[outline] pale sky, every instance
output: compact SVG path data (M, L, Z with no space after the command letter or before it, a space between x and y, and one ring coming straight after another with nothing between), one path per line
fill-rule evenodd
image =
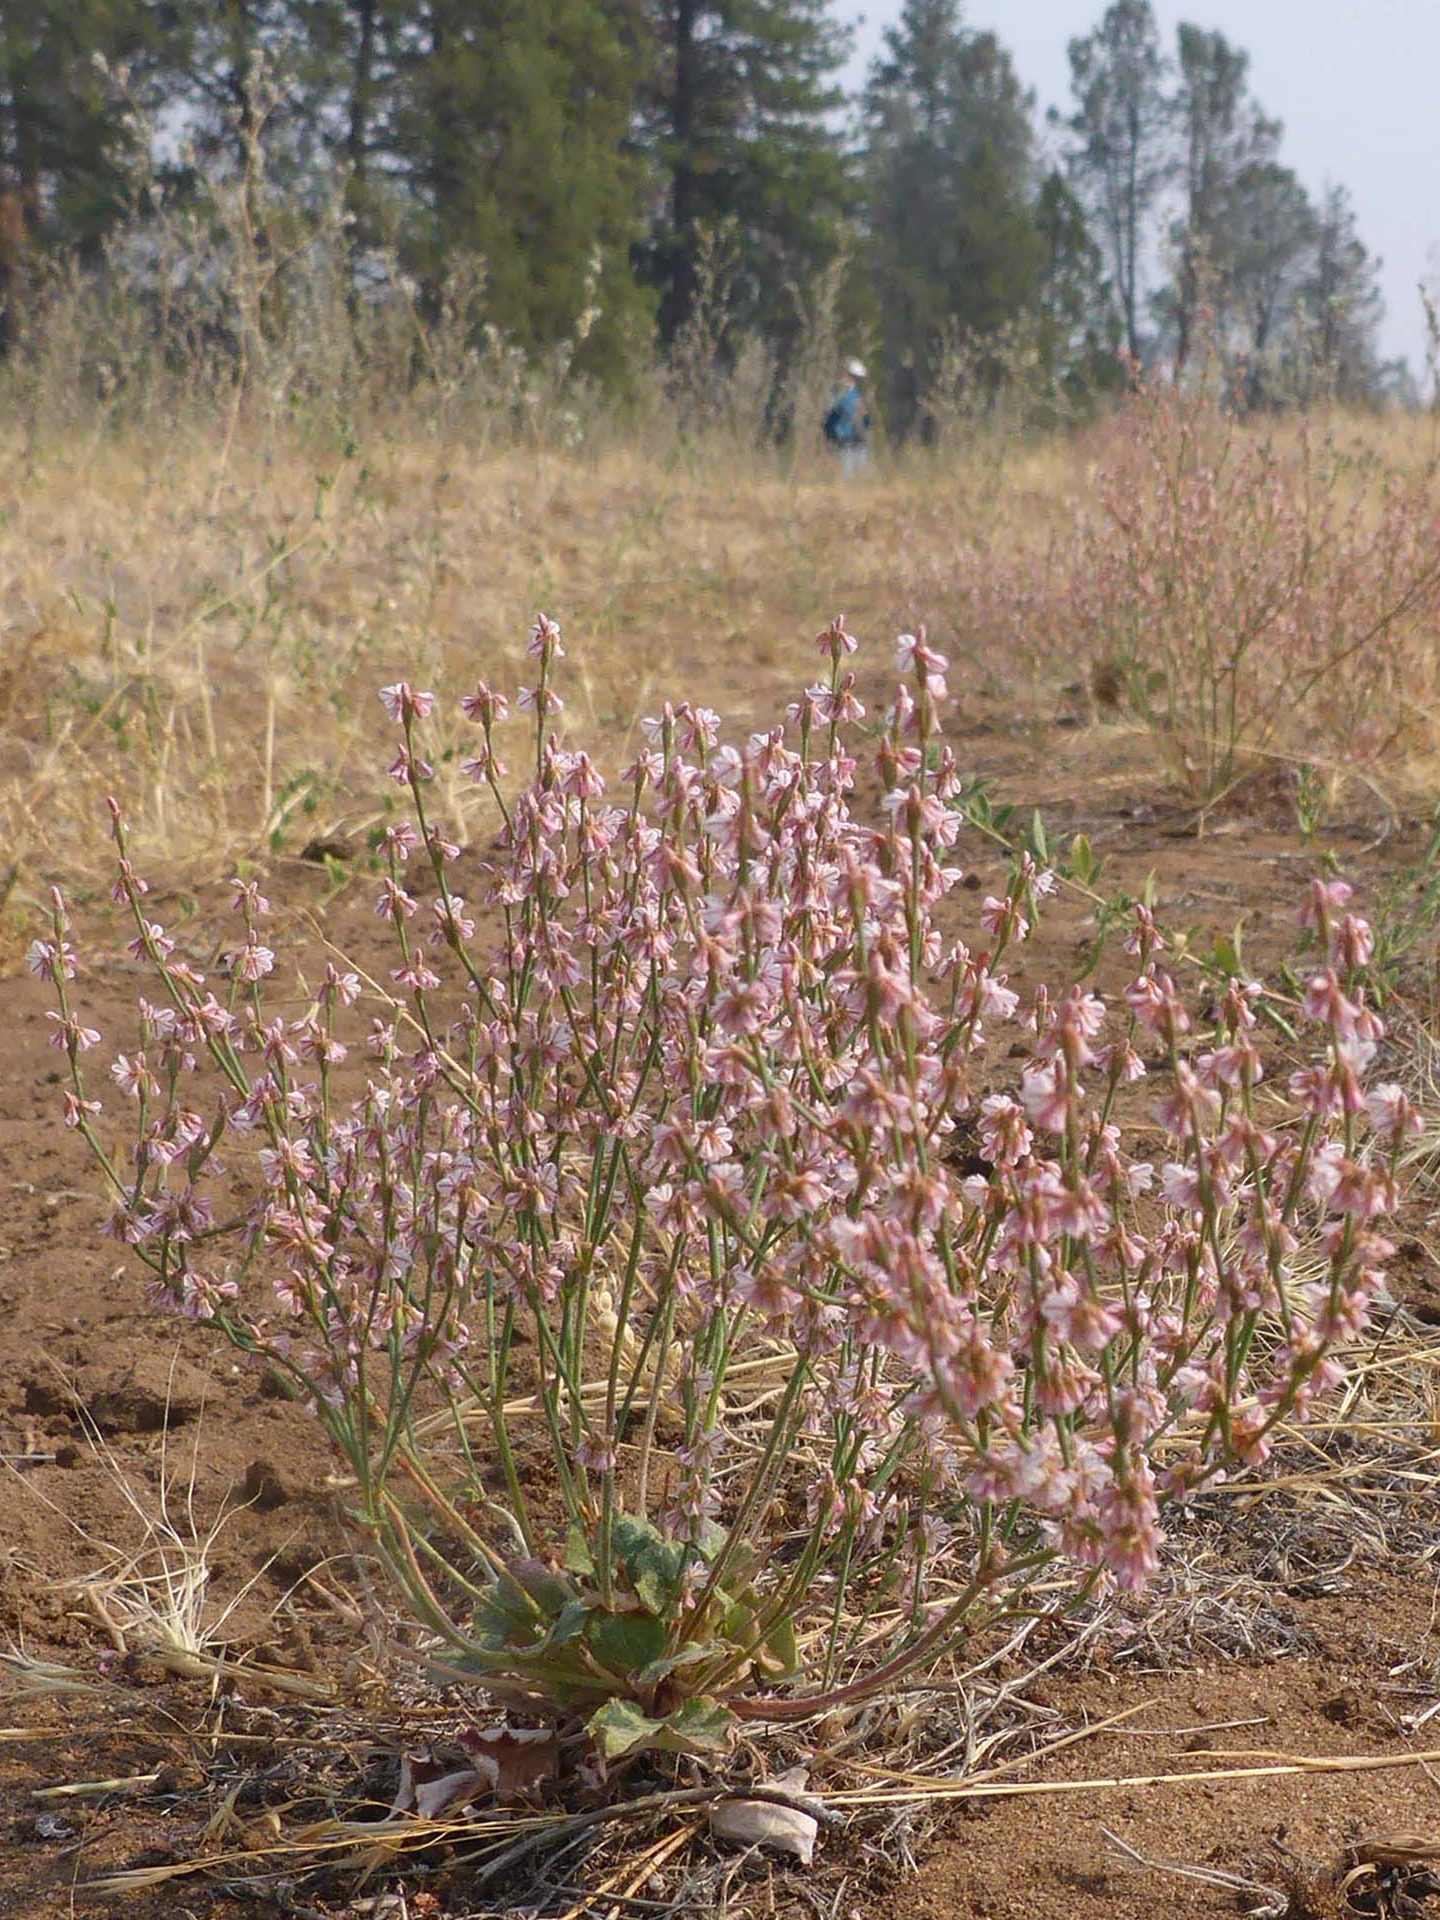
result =
M1382 260L1381 283L1387 305L1381 344L1387 357L1406 357L1417 376L1423 371L1425 334L1416 283L1436 280L1440 257L1440 0L1193 0L1193 5L1153 0L1167 49L1181 19L1221 32L1251 54L1251 89L1267 112L1285 122L1281 155L1315 195L1332 181L1350 188L1362 240ZM1069 102L1067 40L1090 31L1103 12L1106 0L968 0L964 13L970 27L993 29L1009 48L1023 82L1035 91L1042 130L1045 109ZM849 83L860 85L886 25L898 18L902 0L838 0L837 13L859 25Z

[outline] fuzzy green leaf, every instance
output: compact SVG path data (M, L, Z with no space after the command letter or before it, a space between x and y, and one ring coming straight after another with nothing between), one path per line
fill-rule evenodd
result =
M652 1661L633 1675L636 1687L646 1689L656 1686L676 1672L726 1656L732 1650L722 1643L721 1642L688 1643L673 1653Z
M663 1656L666 1640L666 1624L651 1613L615 1613L596 1609L591 1612L585 1628L586 1642L597 1661L609 1672L625 1681Z
M606 1759L615 1759L630 1753L647 1750L655 1746L663 1723L646 1716L634 1701L610 1699L593 1714L586 1726Z
M614 1759L646 1751L656 1751L715 1757L728 1753L734 1741L735 1716L718 1703L703 1699L692 1700L664 1719L649 1718L633 1701L616 1699L607 1702L588 1720L588 1729L606 1759Z
M683 1575L686 1551L682 1543L665 1538L649 1521L630 1515L618 1515L613 1523L612 1541L615 1558L638 1597L652 1614L663 1615L673 1610Z
M542 1612L549 1616L557 1615L579 1596L574 1580L545 1562L536 1559L516 1562L511 1569L514 1578Z
M567 1570L576 1576L589 1579L595 1577L596 1567L585 1533L578 1522L572 1522L568 1531L563 1557L563 1563Z
M799 1666L799 1654L793 1618L786 1616L771 1628L755 1658L755 1665L769 1679L778 1679L793 1674Z
M734 1714L719 1703L702 1697L688 1700L662 1723L661 1750L698 1755L724 1756L732 1749L737 1724Z

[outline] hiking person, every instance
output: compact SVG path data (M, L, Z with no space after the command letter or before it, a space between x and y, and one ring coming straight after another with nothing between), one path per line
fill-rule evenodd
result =
M867 373L865 365L857 359L851 359L844 369L846 383L826 414L823 429L827 443L837 451L844 466L851 468L862 466L867 458L867 436L872 422L866 404L864 390Z

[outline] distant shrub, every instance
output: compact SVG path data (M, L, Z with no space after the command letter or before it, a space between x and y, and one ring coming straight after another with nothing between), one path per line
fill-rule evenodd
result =
M1179 767L1198 796L1213 799L1253 766L1273 756L1374 770L1416 743L1433 743L1440 602L1440 493L1433 464L1410 476L1366 471L1309 421L1268 432L1222 408L1206 386L1187 392L1159 380L1137 389L1111 424L1093 487L1094 506L1043 552L968 552L960 558L959 585L966 618L981 632L1091 673L1103 703L1126 706L1173 742Z

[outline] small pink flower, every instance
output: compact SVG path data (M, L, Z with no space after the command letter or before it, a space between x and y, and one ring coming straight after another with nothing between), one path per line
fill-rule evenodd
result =
M1334 916L1341 913L1353 895L1353 888L1341 878L1325 880L1317 876L1311 880L1309 895L1298 916L1300 925L1308 930L1323 931L1330 926Z
M230 883L233 890L231 904L233 910L245 913L249 916L261 917L269 914L271 909L269 900L262 894L257 882L243 879L237 876Z
M1009 1096L991 1095L982 1102L980 1130L981 1143L986 1156L994 1165L1013 1166L1028 1156L1033 1145L1033 1136L1026 1122L1025 1110Z
M255 984L273 972L275 965L275 954L271 949L252 936L235 956L233 967L234 977L248 984Z
M1029 922L1011 898L1001 900L992 895L985 898L980 916L982 926L994 937L1023 941L1029 933Z
M27 968L43 981L53 982L62 977L68 981L77 977L74 949L64 939L58 942L36 938L31 944L27 954Z
M133 1099L139 1099L142 1095L153 1096L159 1092L158 1083L150 1070L143 1052L138 1052L132 1056L121 1052L109 1068L110 1075L122 1093Z
M532 657L546 662L565 658L565 651L561 643L561 627L541 612L532 627L527 650Z
M1138 958L1143 969L1148 969L1150 961L1165 949L1166 944L1156 923L1152 910L1142 903L1137 903L1132 910L1132 926L1123 943L1124 951Z
M1373 1127L1389 1144L1397 1145L1407 1136L1416 1135L1424 1131L1423 1117L1402 1087L1395 1083L1386 1083L1372 1089L1366 1097L1365 1104Z
M65 1050L72 1047L78 1052L87 1051L100 1043L102 1036L98 1030L82 1025L74 1015L66 1017L53 1010L47 1010L46 1018L55 1024L56 1031L51 1035L50 1045L58 1050Z
M71 1089L66 1089L63 1094L64 1108L64 1125L71 1130L79 1128L85 1118L97 1116L102 1112L102 1104L99 1100L91 1098L80 1098Z
M362 989L359 976L352 971L342 972L331 963L327 963L324 984L327 991L333 995L342 1007L349 1008L359 999Z
M391 970L391 978L412 992L432 991L441 985L441 978L420 956L413 956L409 962Z
M856 653L858 642L844 627L844 615L837 615L830 625L814 641L815 648L837 664L842 656Z
M435 705L434 693L415 690L408 682L402 680L380 689L379 697L388 717L398 725L416 719L423 720L429 716Z
M1333 962L1348 972L1353 973L1364 968L1373 956L1375 943L1371 925L1361 917L1347 914L1332 931L1330 950Z
M517 703L521 710L537 711L549 716L557 715L563 711L564 703L560 696L549 687L542 689L521 686L518 692Z
M574 1462L589 1474L606 1475L614 1472L618 1463L618 1453L614 1443L587 1432L581 1436L573 1451Z
M944 698L946 689L943 677L948 667L948 660L928 646L924 630L917 634L903 634L898 637L896 645L896 665L900 672L914 675L934 698Z
M474 692L462 698L460 703L462 710L469 719L488 727L507 718L509 711L509 702L503 694L493 691L484 681L477 683Z
M1358 1004L1347 996L1334 972L1327 969L1312 978L1307 986L1303 1001L1303 1010L1308 1018L1327 1025L1339 1036L1348 1037L1356 1032L1361 1010Z
M406 747L401 746L386 770L387 777L397 786L406 787L413 781L424 782L433 778L434 770L432 765L421 757L412 755Z
M1069 1112L1069 1092L1068 1073L1063 1061L1058 1060L1046 1066L1027 1068L1022 1075L1021 1097L1025 1112L1034 1125L1053 1133L1064 1133Z

